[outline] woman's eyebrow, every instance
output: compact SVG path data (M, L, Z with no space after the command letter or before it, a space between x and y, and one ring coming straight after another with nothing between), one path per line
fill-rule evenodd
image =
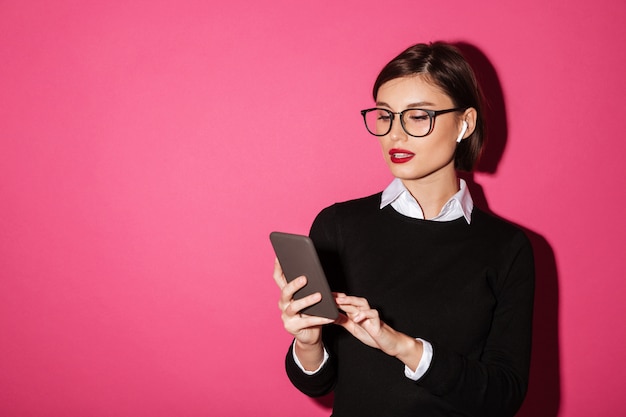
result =
M406 106L406 108L418 108L424 106L435 106L435 104L430 102L424 101L420 101L422 102L411 103ZM375 106L382 106L391 108L392 107L388 104L384 102L377 101Z

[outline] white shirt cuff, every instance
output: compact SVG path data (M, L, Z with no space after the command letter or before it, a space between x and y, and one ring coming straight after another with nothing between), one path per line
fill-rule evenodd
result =
M329 355L324 346L324 355L323 360L319 367L315 370L313 371L309 371L305 369L299 360L295 352L295 340L294 340L292 348L292 352L294 360L297 365L304 373L308 375L312 375L318 372L324 365L327 361L329 357Z
M414 381L419 380L426 372L429 368L432 361L433 354L433 350L432 345L428 342L419 338L415 338L423 343L423 353L420 361L415 371L413 371L407 366L405 366L405 376L410 379Z

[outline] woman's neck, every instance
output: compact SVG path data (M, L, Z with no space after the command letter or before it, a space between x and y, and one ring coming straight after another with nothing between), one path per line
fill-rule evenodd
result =
M443 207L453 195L459 191L460 187L458 178L454 175L449 175L438 178L431 177L413 180L401 180L407 189L416 200L422 209L425 219L432 219L438 215Z

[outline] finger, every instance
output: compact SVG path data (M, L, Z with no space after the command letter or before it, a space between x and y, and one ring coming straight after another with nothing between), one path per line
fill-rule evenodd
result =
M303 315L302 316L298 315L284 322L284 326L287 331L291 334L295 336L306 330L314 328L318 328L321 326L329 324L334 320L326 318L313 316Z
M282 311L290 303L293 301L294 294L300 289L304 287L307 282L306 277L301 276L296 278L290 282L284 285L281 290L281 296L279 300L279 307Z
M275 258L273 276L274 279L279 288L282 289L287 283L286 279L283 273L282 268L278 260L278 258Z
M290 333L294 335L298 335L303 331L312 328L323 326L334 322L333 319L305 314L300 312L304 308L309 305L315 304L321 298L321 294L318 298L314 294L299 300L293 301L283 312L283 320L285 329Z
M337 304L342 305L351 305L359 308L360 309L369 309L370 307L367 299L360 297L349 296L343 295L339 295L336 299Z
M335 321L335 324L342 326L347 328L348 325L352 323L352 321L344 314L342 314L340 313Z
M291 300L284 310L284 313L288 316L294 316L300 313L304 309L317 303L321 300L322 296L319 292L315 293L297 300Z
M314 316L305 314L299 314L299 318L302 323L305 324L305 327L310 327L323 325L333 323L335 320L328 318L318 316Z
M373 309L370 309L366 310L362 310L357 313L353 318L352 316L352 320L357 323L361 323L367 320L379 319L378 311Z
M293 298L295 293L302 288L307 285L307 278L304 276L299 276L286 284L282 289L281 293L281 297L289 303Z
M358 313L360 311L358 307L350 304L341 304L337 303L339 308L347 314L350 315L354 315Z

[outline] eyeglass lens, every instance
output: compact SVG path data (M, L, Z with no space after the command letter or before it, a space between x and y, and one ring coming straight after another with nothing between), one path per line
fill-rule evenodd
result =
M423 110L415 109L408 109L402 112L402 124L407 134L414 136L424 136L429 133L431 126L431 119L429 114ZM373 109L365 113L365 120L367 129L373 134L379 136L383 136L390 132L395 114L385 109Z

